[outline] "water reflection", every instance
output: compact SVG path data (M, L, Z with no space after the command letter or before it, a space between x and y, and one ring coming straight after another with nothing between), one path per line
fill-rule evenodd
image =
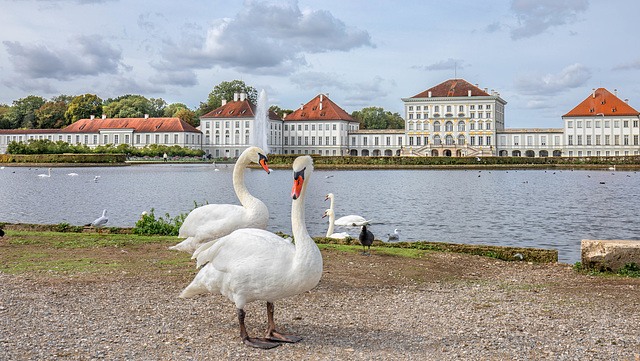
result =
M517 170L380 170L330 171L317 169L308 188L306 212L307 225L312 236L323 236L328 228L327 219L321 217L330 204L323 201L328 192L334 193L336 218L353 213L373 220L371 229L378 239L384 239L396 228L401 229L402 240L420 240L558 249L560 261L573 263L579 260L580 242L584 238L640 240L640 231L634 216L640 212L640 202L633 195L640 181L636 172L580 170L573 171ZM18 222L48 224L67 223L74 225L85 224L97 218L105 207L110 213L109 226L132 227L143 212L155 208L155 214L161 216L168 212L172 216L189 211L198 202L239 204L232 187L232 166L218 165L218 172L209 164L166 164L117 167L53 168L50 178L37 177L48 168L6 167L0 170L0 222ZM290 215L292 176L289 170L275 170L269 175L258 169L248 169L245 178L249 191L264 201L270 209L270 230L291 233ZM336 232L348 232L356 238L360 230L336 227ZM78 176L67 176L74 171Z

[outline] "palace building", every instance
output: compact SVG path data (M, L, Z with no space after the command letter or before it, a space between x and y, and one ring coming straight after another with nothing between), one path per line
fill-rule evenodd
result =
M144 118L108 118L104 115L100 118L92 117L88 119L81 119L62 129L0 129L0 153L6 153L8 145L11 141L24 142L33 139L38 140L47 139L54 142L63 141L72 144L84 144L91 148L101 145L111 144L115 146L126 144L140 148L152 144L161 144L169 146L178 145L184 147L200 149L202 140L202 132L178 118L157 118L145 116Z
M360 129L360 123L330 99L327 94L320 94L282 118L272 111L268 111L264 127L256 125L256 107L244 93L236 93L232 101L223 101L222 106L200 117L200 125L197 129L177 118L100 118L82 119L62 129L20 129L0 130L0 153L5 153L11 141L27 141L31 139L46 139L90 146L127 144L138 147L153 144L178 145L203 150L215 157L236 157L251 144L255 130L266 128L267 145L271 154L318 154L328 156L472 156L504 156L545 157L620 156L640 154L640 113L618 97L616 90L612 93L603 88L593 90L585 100L561 117L563 122L562 128L534 128L512 129L506 127L506 102L496 90L483 89L462 79L450 79L409 98L403 98L405 129Z

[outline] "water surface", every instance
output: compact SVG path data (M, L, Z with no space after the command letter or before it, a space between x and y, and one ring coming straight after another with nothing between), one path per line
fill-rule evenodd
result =
M634 172L595 170L365 170L341 171L316 170L312 176L306 200L306 221L311 236L325 235L328 226L327 219L321 218L330 203L324 199L328 192L334 193L336 218L355 213L373 221L371 229L376 238L385 240L395 228L401 229L401 240L412 241L419 240L557 249L560 261L572 263L580 260L580 241L586 238L640 240L640 228L635 220L640 211L640 202L635 195L640 183L640 176ZM156 216L177 215L193 208L195 203L226 203L239 204L232 187L232 165L218 165L218 171L210 164L158 164L115 167L52 168L51 178L37 176L47 172L47 168L7 167L0 170L0 222L18 222L44 224L67 223L80 226L100 216L103 208L109 211L109 226L132 227L143 212L154 208ZM290 219L292 176L291 170L275 170L269 175L261 169L248 169L245 176L247 186L252 194L263 200L270 210L269 230L291 233ZM356 238L360 230L336 227L336 232L346 231Z

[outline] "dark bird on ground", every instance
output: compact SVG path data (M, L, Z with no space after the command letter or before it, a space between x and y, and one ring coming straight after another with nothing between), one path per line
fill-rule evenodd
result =
M5 233L4 232L1 228L0 230L0 237L3 237Z
M368 248L370 252L370 247L373 243L374 239L374 234L373 236L372 232L367 229L367 225L363 225L360 232L359 237L360 244L363 246L363 250L362 255L370 255L370 253L366 253L365 251L365 247L369 247Z

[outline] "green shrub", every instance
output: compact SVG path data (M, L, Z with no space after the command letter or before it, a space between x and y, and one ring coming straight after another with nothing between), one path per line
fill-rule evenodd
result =
M169 213L165 214L166 219L162 217L155 218L154 209L153 207L149 213L143 213L141 219L137 221L135 226L133 229L133 233L139 235L160 235L177 236L180 228L187 214L181 214L173 218L170 217Z

